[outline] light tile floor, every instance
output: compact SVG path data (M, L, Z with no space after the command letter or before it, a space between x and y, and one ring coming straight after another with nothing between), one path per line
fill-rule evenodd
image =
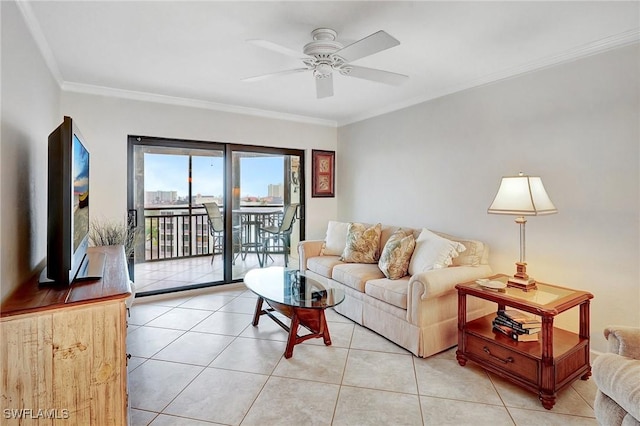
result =
M389 341L330 310L327 316L333 344L327 348L320 339L311 339L295 347L293 358L283 358L286 333L269 318L263 317L256 328L251 325L256 296L240 284L160 298L138 298L133 306L128 329L129 385L132 425L422 425L536 425L597 425L592 408L595 394L595 386L592 380L576 382L558 395L557 403L551 411L544 409L535 396L469 363L464 367L457 365L454 348L426 359L417 358Z

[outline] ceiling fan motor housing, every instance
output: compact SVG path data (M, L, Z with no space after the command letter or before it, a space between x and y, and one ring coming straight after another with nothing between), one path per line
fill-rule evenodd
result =
M325 78L329 77L334 69L339 70L346 63L339 57L333 54L344 47L343 45L335 40L337 32L331 29L323 28L313 30L311 34L314 40L305 45L303 49L303 53L314 58L304 60L305 64L314 70L314 76L317 78Z

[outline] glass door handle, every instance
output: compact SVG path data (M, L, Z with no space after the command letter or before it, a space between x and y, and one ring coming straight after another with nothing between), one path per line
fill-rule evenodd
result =
M127 215L127 223L130 228L135 228L138 226L137 219L137 210L135 209L129 209Z

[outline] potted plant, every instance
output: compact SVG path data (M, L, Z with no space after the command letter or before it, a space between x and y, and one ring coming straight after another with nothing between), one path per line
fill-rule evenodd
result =
M119 245L123 245L125 250L125 254L128 264L130 280L133 280L132 272L134 248L138 237L138 233L136 229L129 226L123 221L102 218L93 220L90 225L89 238L92 245L96 246Z

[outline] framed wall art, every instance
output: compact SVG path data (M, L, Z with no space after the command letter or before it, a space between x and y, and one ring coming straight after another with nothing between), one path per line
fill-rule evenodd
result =
M335 197L335 151L312 150L312 197Z

